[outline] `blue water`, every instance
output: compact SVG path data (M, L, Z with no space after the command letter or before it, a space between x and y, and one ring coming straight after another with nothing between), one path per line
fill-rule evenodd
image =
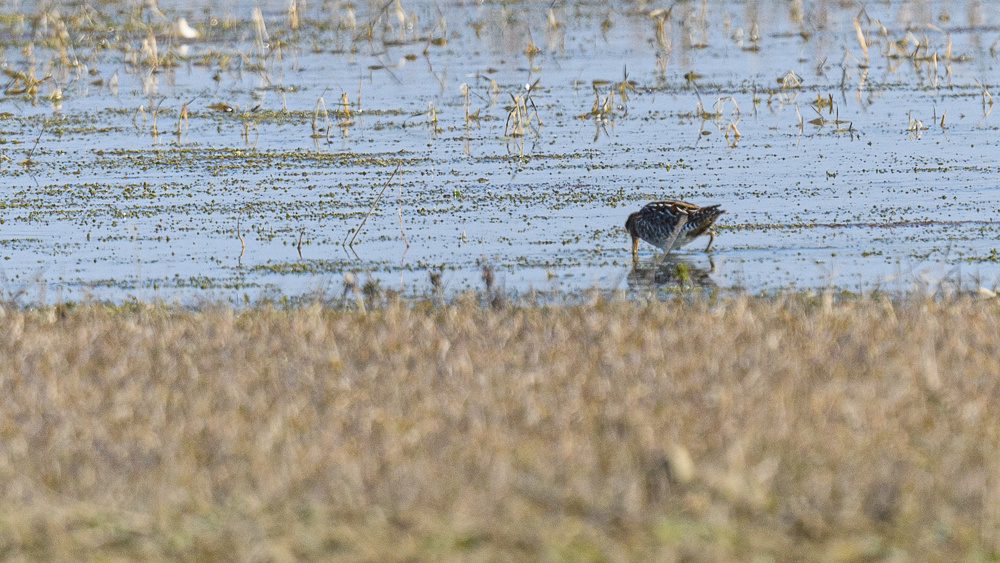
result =
M446 290L481 287L481 265L492 264L503 287L513 292L603 289L642 294L649 284L636 283L623 219L647 201L666 197L722 204L726 211L710 256L693 243L672 258L699 274L690 283L759 292L788 288L903 289L952 283L993 288L1000 282L997 118L988 102L997 87L1000 15L980 2L897 2L845 8L840 3L748 2L677 3L658 38L654 5L567 3L554 8L550 26L547 3L404 3L401 11L359 4L352 29L346 8L309 3L300 9L298 30L291 30L285 1L261 4L268 42L258 43L250 4L177 2L142 12L138 20L152 26L159 56L170 53L177 66L153 68L141 60L147 31L130 29L128 9L84 29L79 5L58 6L71 38L65 60L47 32L5 17L5 68L46 78L32 97L11 82L1 102L0 260L6 293L25 301L158 299L187 302L342 293L345 272L405 293L425 291L438 268ZM510 136L512 98L528 95L525 135ZM319 99L332 112L346 92L352 113L348 124L334 114L312 126ZM171 37L170 24L182 16L202 34L192 41ZM351 250L343 244L386 188ZM641 245L640 274L655 260L652 246ZM856 16L869 44L866 66L854 24ZM184 103L190 113L186 131L175 134ZM49 7L27 5L18 9L33 15ZM608 111L594 115L595 92ZM614 91L626 73L633 87ZM465 84L473 119L466 124Z

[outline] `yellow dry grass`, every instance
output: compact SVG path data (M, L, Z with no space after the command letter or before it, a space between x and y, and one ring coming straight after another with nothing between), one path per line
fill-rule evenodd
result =
M332 560L742 560L758 554L778 559L987 558L1000 554L1000 307L995 300L935 302L858 299L826 306L805 298L637 304L606 302L575 306L489 309L467 304L443 307L390 305L367 313L310 308L289 311L209 309L191 313L152 307L115 312L95 306L66 310L0 309L0 557L41 559Z

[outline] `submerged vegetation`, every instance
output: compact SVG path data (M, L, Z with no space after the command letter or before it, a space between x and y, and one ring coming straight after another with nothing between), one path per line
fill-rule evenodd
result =
M598 299L585 305L542 307L461 299L450 305L366 301L380 290L365 287L356 307L235 310L211 305L192 312L145 305L0 309L0 384L4 389L0 420L0 550L6 558L52 559L425 560L589 560L884 559L991 559L1000 554L998 396L1000 384L1000 306L994 294L951 299L806 297L685 299L639 303Z

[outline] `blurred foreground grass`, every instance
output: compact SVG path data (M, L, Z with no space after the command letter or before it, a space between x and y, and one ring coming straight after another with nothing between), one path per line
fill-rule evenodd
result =
M950 301L857 299L834 304L796 297L640 304L599 301L591 305L489 309L470 304L443 307L391 305L364 313L315 308L280 311L213 308L187 313L152 307L112 311L95 306L66 310L0 310L0 556L44 559L351 560L451 559L474 560L734 560L760 554L778 559L996 559L1000 553L1000 306L995 299Z

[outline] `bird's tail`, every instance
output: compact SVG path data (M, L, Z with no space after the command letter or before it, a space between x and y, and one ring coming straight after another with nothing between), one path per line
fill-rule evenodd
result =
M687 224L685 226L685 230L689 230L689 236L693 237L698 236L710 228L719 216L726 212L719 208L719 204L699 208L697 211L689 213Z

